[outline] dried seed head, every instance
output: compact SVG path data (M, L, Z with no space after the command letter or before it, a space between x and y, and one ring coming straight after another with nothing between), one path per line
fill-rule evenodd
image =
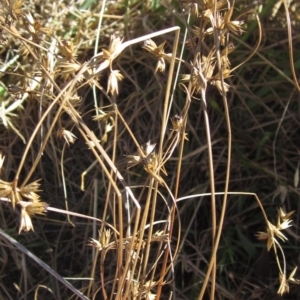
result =
M279 238L284 242L285 241L289 239L279 230L281 230L283 229L274 225L270 222L268 220L268 229L270 233L271 236L275 237L275 236ZM289 224L288 228L290 226Z
M113 121L112 123L108 122L106 122L103 136L102 135L101 142L102 144L106 143L108 138L108 134L111 130L112 132L112 130L114 126Z
M123 79L123 75L121 74L119 70L112 70L111 72L108 80L107 93L116 94L118 95L118 81L121 81Z
M27 202L28 204L24 206L25 209L29 216L38 215L43 215L47 212L48 204L44 202L40 202L41 201L37 202ZM21 206L25 201L20 201Z
M267 242L267 250L269 251L271 248L274 242L274 238L270 231L268 229L267 232L258 232L256 235L257 239L260 240L265 240L266 238Z
M236 35L240 35L245 31L242 29L242 25L244 24L244 21L239 21L237 20L233 21L231 20L234 8L234 6L233 6L229 9L228 9L224 16L222 24L222 28L225 28L232 32L232 33Z
M103 70L110 66L111 67L112 66L112 62L116 59L125 48L126 46L122 44L123 39L119 38L112 34L108 50L104 49L103 48L101 53L95 57L95 61L94 62L91 66L95 69L95 64L98 64L100 59L100 65L93 71L94 75L94 76L98 76Z
M242 25L244 25L244 21L232 21L227 24L226 25L229 30L230 31L236 35L240 36L241 35L245 32L242 28Z
M111 237L111 233L110 229L106 229L108 230L103 230L103 231L101 234L99 231L99 239L102 246L102 247L106 247L110 242Z
M173 126L172 130L177 131L181 129L183 123L183 119L182 116L176 115L172 117L171 118L172 128Z
M215 10L218 12L220 10L228 3L227 0L220 0L216 2L215 0L206 0L199 2L202 4L201 6L203 13L202 11L202 16L211 20L213 16Z
M27 232L31 230L34 230L31 218L31 216L38 215L44 215L47 210L48 204L44 202L34 202L22 201L23 200L19 201L19 205L21 206L21 217L19 229L19 234L22 230Z
M36 193L42 190L39 189L40 185L40 182L39 184L40 179L39 179L25 186L18 189L19 193L24 197L28 199L29 199L34 202L39 202L40 200L40 196Z
M230 85L224 82L223 81L224 93L223 91L222 84L220 80L216 80L218 81L212 81L211 83L216 86L218 90L221 95L225 94L229 91Z
M164 184L164 180L163 179L160 175L157 174L158 170L158 166L159 164L157 155L155 153L151 153L144 161L145 161L145 165L144 167L145 171L151 175L158 183L163 184Z
M295 278L294 277L295 274L297 270L297 266L296 266L291 273L288 279L288 281L296 284L300 284L300 280Z
M56 64L56 68L55 73L59 75L64 81L67 81L74 77L76 74L76 72L80 70L81 66L80 64L72 60L70 61L69 59L63 58L61 58L57 60ZM82 74L78 79L79 82L83 80L84 79L84 75Z
M210 83L215 86L216 86L219 91L222 96L223 94L222 82L220 78L220 74L218 72L216 75L211 78ZM224 78L225 79L231 76L230 73L231 70L229 69L222 69L223 81L224 92L225 94L229 91L230 85L225 82L224 83Z
M166 43L166 41L162 42L158 47L155 42L150 39L149 39L145 41L143 46L141 47L143 48L154 55L158 58L161 58L166 56L166 53L164 51L164 47Z
M185 133L182 132L183 124L183 117L178 115L174 115L176 116L171 117L172 128L171 131L174 131L178 133L183 134L183 138L186 140L188 140L187 133L183 132Z
M124 40L119 37L114 36L116 35L112 35L110 41L109 48L108 46L108 51L110 54L117 53L119 54L122 50L121 47L122 49L121 45L123 41Z
M158 60L155 71L155 74L158 70L160 72L164 72L166 67L166 65L165 60L170 61L170 59L172 55L170 54L166 54L164 51L164 47L166 43L166 41L165 41L158 46L156 44L153 40L149 39L145 41L144 40L144 45L141 47L146 50L155 56Z
M151 144L151 143L149 140L146 144L142 145L140 149L141 149L143 154L144 154L145 157L149 156L150 153L152 153L156 145L156 142L155 144Z
M161 73L164 73L166 66L165 60L163 58L159 58L156 66L155 73L157 73L157 71Z
M268 224L267 231L268 232L258 232L258 234L256 235L259 240L262 240L267 239L267 247L268 251L270 250L274 243L276 239L276 237L283 241L283 242L289 239L280 231L292 226L291 225L291 220L285 220L282 222L281 223L280 216L278 217L277 226L273 225L272 223L268 221L267 226Z
M289 291L289 285L287 280L286 275L285 273L280 273L279 276L280 286L277 292L278 294L283 295L284 293L288 293Z
M143 46L141 47L151 53L155 54L155 49L156 51L157 47L156 43L152 40L151 39L147 39L146 41L145 39Z
M206 89L207 85L207 81L210 80L214 70L216 63L214 55L216 50L212 49L207 57L205 56L200 57L200 54L197 55L197 59L195 63L196 64L192 64L192 68L193 70L191 78L189 75L184 75L182 78L183 81L191 80L191 82L193 89L196 93L199 93L202 89Z
M71 142L73 144L77 138L74 134L67 130L63 128L60 128L57 132L57 136L61 138L63 137L67 143L69 146Z
M288 219L285 219L283 222L280 217L278 217L277 224L277 229L279 230L283 230L287 228L293 226L291 225L292 221L293 220Z
M109 46L107 50L106 49L102 49L103 55L104 60L108 61L110 66L112 62L123 50L122 41L124 40L119 37L114 36L116 35L112 35L111 37Z
M143 163L144 161L147 165L151 159L150 156L152 155L150 155L153 151L156 145L157 144L151 144L149 140L147 143L141 146L138 150L138 152L133 155L129 155L125 156L128 158L127 164L130 164L129 168L136 165L143 161Z
M21 196L18 190L14 186L14 182L8 182L0 180L0 197L8 198L11 203L13 208L15 208L15 205L18 204L21 198Z
M94 240L96 239L90 238L89 241L88 246L94 247L98 249L98 250L102 250L105 247L110 243L111 233L110 229L106 230L103 230L103 231L101 234L99 230L99 240Z
M34 231L33 225L30 217L24 208L23 210L22 208L21 213L21 217L19 229L19 234L23 231L27 232L31 230Z
M278 210L278 214L281 220L284 221L290 218L295 211L287 212L289 213L284 212L282 208L279 208Z
M87 245L91 247L98 248L96 249L101 250L102 248L101 244L98 240L91 238L90 238Z

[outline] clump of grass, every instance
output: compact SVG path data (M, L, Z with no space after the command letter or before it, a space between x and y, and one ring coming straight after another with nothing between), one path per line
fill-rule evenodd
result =
M3 76L1 103L2 139L7 141L0 158L1 171L0 196L2 201L11 205L3 214L3 229L9 229L13 221L19 224L19 233L27 232L28 241L40 231L47 238L58 233L59 239L46 240L50 250L54 252L54 273L39 259L34 260L58 280L53 286L50 279L30 281L31 269L23 265L22 272L27 275L18 281L16 298L30 295L31 288L37 296L44 297L50 292L63 299L72 297L114 299L160 299L164 297L184 298L174 284L178 281L177 261L183 263L186 244L192 249L198 249L189 239L193 226L197 231L198 214L202 201L196 201L191 222L189 215L188 200L209 195L212 201L205 208L210 214L202 225L208 232L201 247L205 254L198 253L196 261L205 261L205 272L193 271L203 283L193 291L193 298L203 299L209 289L209 299L215 299L216 293L231 300L233 291L220 284L222 276L218 276L219 249L228 217L228 197L250 195L261 211L260 227L264 219L267 229L256 236L267 241L267 250L273 250L279 273L279 295L289 291L289 283L300 283L295 277L296 268L288 275L284 249L279 242L288 240L282 231L291 227L291 214L280 208L276 226L268 219L265 206L255 193L236 192L229 176L234 163L232 145L237 134L230 116L235 114L229 95L235 86L234 75L258 53L262 32L260 21L255 11L244 10L239 16L235 16L237 4L224 1L179 1L187 38L182 44L182 54L178 57L177 48L180 43L180 30L178 26L152 32L139 32L133 24L141 20L135 13L138 9L151 16L151 8L138 2L116 9L116 4L108 5L104 15L104 6L95 4L87 10L88 2L81 3L81 9L76 2L48 4L6 0L0 7L1 53L6 53L5 62L1 68ZM237 50L234 40L241 40L249 28L246 24L251 17L257 24L257 39L246 58L236 64L231 61ZM5 233L0 232L3 238L25 253L23 246ZM68 278L82 283L71 285L58 274L66 268ZM124 19L126 27L124 37L111 33L117 29L121 32ZM197 160L202 153L206 153L203 166ZM86 262L72 267L78 256ZM240 231L236 230L246 244L249 240ZM173 290L168 293L165 287L173 282ZM191 156L197 168L189 167ZM6 294L14 294L11 287L5 290ZM144 29L148 28L147 19L143 19ZM72 264L67 263L68 254L72 259ZM205 140L205 146L201 147L201 140ZM39 8L39 15L33 8ZM60 219L62 213L66 218Z

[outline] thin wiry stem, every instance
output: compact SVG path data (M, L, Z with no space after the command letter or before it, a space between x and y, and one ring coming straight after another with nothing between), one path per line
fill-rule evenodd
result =
M36 256L21 244L3 231L4 230L0 229L0 233L1 237L7 241L12 244L22 252L34 261L42 268L49 273L59 281L66 287L69 289L76 295L81 299L85 300L89 299L78 290L66 280L62 277L45 263Z
M207 112L207 107L205 91L202 89L202 100L204 104L204 119L206 131L207 143L208 156L209 166L210 188L211 192L211 202L212 224L212 246L213 250L210 261L211 269L207 271L198 299L200 300L202 299L208 282L210 277L210 271L216 267L216 249L215 245L216 231L216 207L215 190L214 171L213 158L211 140L210 127L209 122L209 118ZM212 278L212 282L215 282L215 274Z

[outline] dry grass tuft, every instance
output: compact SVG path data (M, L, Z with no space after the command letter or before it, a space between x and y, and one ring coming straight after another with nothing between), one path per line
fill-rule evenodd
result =
M277 2L255 7L240 1L209 0L205 1L65 1L5 0L0 3L0 151L1 275L0 294L10 299L184 299L275 299L274 284L280 297L285 293L298 294L291 284L299 284L296 273L298 261L296 256L299 237L293 225L299 218L299 157L298 136L300 125L297 115L300 89L298 84L296 50L298 41L291 35L300 25L296 2ZM289 241L286 232L294 237Z

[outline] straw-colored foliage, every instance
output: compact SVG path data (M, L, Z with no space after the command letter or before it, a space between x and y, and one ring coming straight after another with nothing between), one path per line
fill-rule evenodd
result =
M269 55L261 50L269 41L259 14L269 15L265 7L249 7L242 1L209 0L151 1L68 1L2 0L0 6L0 138L1 260L2 264L0 294L11 299L84 299L263 299L269 279L246 276L262 246L271 253L273 281L280 296L290 291L290 284L299 284L296 274L295 262L287 252L288 232L299 241L293 227L292 216L298 218L297 205L287 200L298 196L299 162L295 157L295 146L299 150L293 131L299 135L299 120L288 107L292 100L285 101L274 85L273 102L268 104L267 79L260 90L253 77L260 75L259 64L269 62L275 50ZM300 91L293 61L292 26L300 26L293 2L278 1L280 8L273 6L268 20L280 20L282 28L287 28L290 69L281 70L270 62L268 66L289 82L292 96ZM282 138L285 144L278 146L277 139ZM257 57L262 60L254 68Z

